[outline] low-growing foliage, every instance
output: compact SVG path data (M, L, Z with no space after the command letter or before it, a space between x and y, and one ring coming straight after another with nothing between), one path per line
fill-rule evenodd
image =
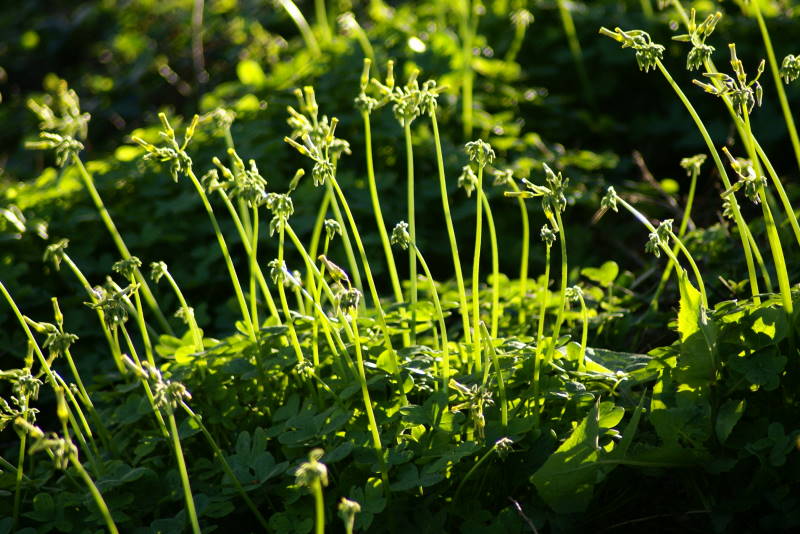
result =
M95 184L98 162L83 162L90 117L63 80L47 100L30 100L41 127L29 147L50 154L67 186L86 191L114 246L103 271L83 272L89 257L59 230L10 204L1 209L8 240L29 239L47 264L71 282L64 309L54 296L51 302L54 323L19 306L17 277L0 280L0 291L28 348L9 344L12 363L0 371L0 532L196 532L236 529L279 533L605 531L647 521L700 532L789 530L799 525L798 294L791 284L800 234L791 195L759 141L750 114L757 114L765 95L760 79L765 61L748 75L733 43L729 49L732 76L713 64L720 13L702 19L677 0L659 2L687 33L674 37L692 46L681 63L690 71L703 71L695 85L721 99L734 137L720 148L692 102L706 95L686 92L665 65L667 48L644 31L601 28L599 33L633 50L639 70L662 77L696 128L708 153L680 159L691 185L682 207L662 186L677 218L650 219L635 186L600 187L582 174L588 170L614 168L601 155L521 156L514 143L551 150L536 136L472 138L484 120L473 105L476 74L486 76L487 65L472 56L487 9L504 14L511 2L430 4L434 18L458 22L453 72L439 78L413 64L377 61L366 31L351 12L338 20L366 57L335 92L349 95L348 126L310 85L295 88L282 127L268 132L267 144L282 138L299 168L248 158L251 144L238 143L235 112L221 107L189 120L159 112L159 127L140 129L114 154L159 174L175 208L145 221L149 232L181 222L164 217L200 210L211 228L171 257L189 263L172 271L162 257L137 258ZM654 257L640 276L606 256L593 266L573 259L579 206L592 203L595 221L632 221L630 234ZM308 56L321 63L337 44L328 5L316 1L313 19L290 0L278 2L300 34ZM798 78L794 55L778 66L759 2L741 4L755 18L763 40L792 146L800 154L786 94L781 84ZM390 158L405 160L405 220L387 221L384 205L399 202L376 185ZM593 107L595 92L567 2L556 2L581 89ZM514 65L532 15L515 1L505 65ZM461 134L440 130L440 115L454 114L445 81L459 83ZM719 200L698 199L697 180L708 179L702 164L710 157L721 183ZM722 211L721 223L701 229L692 223L698 202ZM403 149L382 146L383 135L373 137L373 124L402 130ZM438 223L421 240L420 224L434 219L415 204L421 195L435 200ZM194 268L209 276L207 295L183 289ZM240 78L265 76L255 61ZM663 16L641 1L648 22ZM342 168L359 168L361 187ZM519 277L504 275L501 265L514 265ZM359 144L340 132L359 130ZM407 46L421 50L427 45L417 38ZM76 336L65 325L84 323Z

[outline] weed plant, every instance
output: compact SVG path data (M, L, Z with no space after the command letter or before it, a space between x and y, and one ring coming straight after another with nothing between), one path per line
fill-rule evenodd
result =
M795 210L769 157L759 143L750 118L762 103L764 61L750 75L730 43L731 75L715 69L711 39L722 15L710 14L698 25L696 12L676 0L659 3L679 16L687 33L674 38L690 45L685 66L705 71L694 85L722 100L739 140L719 148L690 99L706 96L682 89L665 64L665 48L644 31L600 28L600 33L633 50L640 71L658 71L678 98L702 138L722 184L719 208L733 221L724 228L747 267L746 295L726 300L706 285L711 273L693 247L689 224L706 153L682 160L692 185L676 233L672 219L652 220L632 195L609 187L598 201L598 217L624 211L647 231L645 250L668 263L654 269L657 287L636 305L645 317L657 317L659 297L674 278L678 294L672 341L640 354L595 345L617 317L635 308L617 294L632 292L615 262L572 270L568 234L578 187L567 166L533 165L526 174L500 147L472 137L473 45L485 7L479 2L458 3L462 126L469 138L458 152L443 143L438 120L448 110L442 84L409 64L399 86L392 61L377 71L367 46L360 77L349 90L363 130L363 149L338 136L339 120L319 104L312 85L296 89L297 107L287 106L286 145L301 156L296 173L278 177L237 148L230 109L184 120L161 113L158 136L133 136L126 149L188 192L205 213L215 236L214 265L224 264L235 320L221 339L210 336L177 277L160 258L146 258L154 284L165 281L182 328L172 328L141 270L144 260L132 255L80 156L89 121L75 93L60 83L50 102L31 101L41 135L29 148L51 152L57 166L76 170L119 254L106 276L90 281L67 245L10 205L1 213L18 234L38 234L44 259L74 277L106 343L95 348L109 372L82 378L82 342L64 328L80 308L63 311L53 298L54 324L24 314L13 294L22 288L0 284L0 289L27 341L11 368L1 370L0 430L18 437L0 455L0 488L10 497L1 504L0 532L98 531L173 532L237 528L286 534L330 531L337 511L345 531L571 532L581 528L612 529L641 520L642 509L660 518L692 515L698 531L789 530L799 525L798 468L796 303L787 258L800 240ZM407 221L385 221L372 124L390 112L402 130ZM436 280L426 257L435 244L418 239L416 196L432 184L416 170L425 156L435 158L438 192L451 263L447 280ZM313 27L293 1L278 2L296 25L310 54L320 56L332 40L329 5L316 1ZM359 220L339 170L344 160L363 158L371 215ZM295 229L297 192L309 180L322 192L308 240ZM760 7L750 6L762 34L775 83L793 82L800 71L793 55L778 67ZM520 239L519 279L511 280L500 269L500 258L512 239ZM199 157L196 140L222 133L227 150L211 158ZM584 65L566 2L558 2L579 74ZM519 210L520 233L499 233L494 213ZM474 225L454 225L453 210L463 203L456 184L468 194ZM676 486L687 499L641 491L655 480ZM798 147L784 90L778 92L793 147ZM531 241L530 218L544 219L539 244ZM526 23L520 21L508 53L516 56ZM377 229L378 257L371 257L364 242ZM462 164L460 179L447 172L446 157ZM529 271L531 256L543 257L543 274ZM506 190L503 196L489 194L488 175ZM484 247L491 250L491 277L482 268ZM385 263L389 279L382 286L374 266ZM410 279L404 283L396 266L407 261ZM648 20L656 19L649 1L640 3ZM758 206L760 217L738 204L745 200Z

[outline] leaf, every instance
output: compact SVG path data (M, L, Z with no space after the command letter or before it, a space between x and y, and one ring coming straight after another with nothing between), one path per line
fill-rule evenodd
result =
M581 270L581 275L586 277L602 286L607 287L611 285L616 279L619 273L619 267L617 263L613 261L607 261L598 268L589 267Z
M715 425L715 429L717 437L721 443L725 442L735 426L743 415L746 405L745 399L739 400L730 399L723 404L720 408Z
M729 360L729 366L736 371L741 374L753 385L762 386L767 390L773 390L777 388L780 382L779 377L787 362L787 358L779 353L777 348L773 346L752 353L746 356L740 357L734 357Z
M700 331L701 307L701 293L690 283L687 272L683 271L679 279L680 301L678 319L678 329L682 342L694 333Z
M259 63L250 59L246 59L238 62L236 69L238 78L243 84L252 86L259 88L266 84L267 78Z
M624 409L607 402L602 403L596 402L586 418L575 428L570 436L545 462L534 474L531 479L543 500L557 513L577 513L585 511L591 501L594 484L613 467L597 463L602 450L599 445L599 439L601 432L616 425L624 415Z

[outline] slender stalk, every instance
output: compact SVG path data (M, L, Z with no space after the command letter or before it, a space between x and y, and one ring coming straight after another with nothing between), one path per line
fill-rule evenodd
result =
M242 242L246 253L249 257L252 253L252 245L241 219L226 192L221 187L218 191L230 213ZM260 288L272 316L280 325L280 319L276 304L267 284L262 269L256 261L256 277Z
M790 105L782 82L777 61L771 39L758 1L754 1L749 3L753 8L764 43L770 68L776 88L784 118L790 137L798 167L800 167L800 141Z
M769 159L756 139L753 139L755 149L761 162L762 162L768 173L777 192L787 216L799 246L800 244L800 224L798 224L796 213L774 168Z
M476 189L476 221L475 240L473 256L472 281L472 324L475 329L473 332L473 359L476 372L480 373L482 366L482 359L481 355L482 349L481 339L478 329L480 322L480 298L479 287L480 275L479 277L482 239L483 204L481 201L483 193L482 187L483 177L483 165L478 165L478 181Z
M87 171L77 153L73 153L73 161L78 170L86 188L90 195L98 211L118 250L124 259L130 259L131 255L104 204L94 184L93 178ZM173 332L153 295L145 278L137 268L135 274L137 282L141 284L145 299L148 305L152 310L161 326L168 334L173 335Z
M12 527L17 525L19 519L19 515L21 500L21 485L24 474L24 463L27 446L27 432L22 432L20 435L20 444L18 456L18 462L16 470L15 482L14 499L12 515ZM27 400L26 398L23 413L24 420L27 422Z
M305 360L294 325L293 319L291 315L286 296L285 288L282 280L278 280L276 284L278 288L280 301L284 314L284 320L289 330L290 339L296 356L299 363L301 363ZM282 268L284 260L284 244L285 224L279 224L278 268Z
M582 330L579 357L579 370L585 371L586 367L585 362L585 357L588 340L588 311L583 294L579 291L578 296L581 307Z
M112 534L118 534L118 530L104 499L91 478L74 453L69 455L69 460L72 466L77 470L90 492L105 521L108 531Z
M496 230L489 201L485 194L481 192L482 203L486 212L487 225L490 233L490 240L492 252L492 267L493 271L491 329L492 338L497 338L499 329L499 319L502 311L500 304L500 283L499 260L498 243Z
M413 148L411 130L411 121L406 119L403 124L406 151L407 169L407 187L408 219L410 239L412 243L416 243L415 204ZM410 343L416 345L417 307L417 269L416 252L409 246L409 270L410 292L409 298L411 311L410 324Z
M313 56L319 56L321 52L319 45L306 19L303 15L301 11L292 0L275 0L284 9L295 24L300 32L307 48Z
M642 11L646 18L648 19L652 18L654 13L652 5L650 0L640 0Z
M356 352L356 362L360 386L373 442L373 446L378 454L379 458L383 458L383 450L377 423L374 414L371 400L368 389L363 359L363 353L357 321L357 309L352 312L351 324L354 334L354 341Z
M787 314L791 316L793 312L793 304L789 279L782 246L771 210L768 203L764 186L759 188L758 195L760 199L768 241L770 245L784 308ZM762 175L759 160L754 147L754 138L751 127L748 110L744 104L742 109L747 137L747 150L759 176Z
M270 531L267 521L260 512L255 504L243 488L240 481L231 468L218 444L202 421L202 418L198 415L182 400L180 404L184 410L195 422L198 426L208 442L225 473L229 478L239 494L253 513L259 523L266 532Z
M199 195L211 222L218 241L219 246L226 264L234 289L241 313L251 339L255 341L255 331L237 273L234 266L224 237L222 233L212 207L201 184L191 168L187 170L187 174L194 185Z
M560 300L558 312L555 325L551 339L552 341L548 348L548 361L552 361L558 340L560 336L560 332L563 322L566 305L566 294L568 274L568 267L566 243L565 231L560 212L557 208L554 212L558 228L561 257L561 273Z
M362 111L362 117L364 125L365 147L368 181L371 199L377 227L382 244L396 301L400 303L404 302L402 291L394 259L388 234L386 228L378 195L373 159L373 153L370 114L366 111Z
M349 206L338 183L334 177L327 182L332 184L344 210L353 233L354 239L360 255L369 287L376 313L377 322L383 334L386 349L389 351L391 364L393 369L393 374L398 375L400 371L395 350L392 344L390 334L385 319L385 315L371 271L361 237ZM401 388L400 391L403 404L408 404L405 392ZM357 333L354 331L357 339Z
M363 293L363 285L360 272L350 238L350 234L342 216L340 203L337 199L335 190L329 181L325 183L328 190L330 205L335 219L339 224L342 229L342 241L353 281L356 288ZM351 227L353 233L357 233L356 227ZM341 204L346 204L346 200L342 198ZM348 211L350 209L345 207Z
M566 0L557 0L559 12L568 43L583 89L585 98L590 106L594 106L594 97L585 67L580 43L572 16Z
M177 461L185 499L187 512L192 528L193 534L200 534L201 532L195 508L195 505L191 490L188 474L184 458L174 414L170 411L168 417L173 446Z
M185 299L183 294L178 285L168 270L164 270L164 275L170 285L175 293L183 310L191 332L196 351L200 353L203 349L202 335L195 319L193 311Z
M325 528L324 501L320 479L316 478L311 484L310 488L314 498L315 504L315 534L325 534Z
M688 99L669 73L661 61L657 59L656 64L662 74L689 112L706 144L726 189L731 189L731 183L718 152L704 124ZM737 200L731 194L730 199L731 210L738 228L747 266L752 297L755 304L760 304L758 284L750 243L748 238L749 230L741 214Z
M449 345L445 320L434 278L420 251L412 241L411 247L415 252L419 262L430 284L430 289L439 325L442 340L441 344L443 353L442 358L441 378L442 382L441 390L444 392L446 400L448 398L447 394L449 385L450 365Z
M483 321L480 325L483 338L488 351L490 352L492 363L495 369L496 376L500 399L501 415L501 424L504 431L508 428L508 405L502 371L493 341L497 337L491 337Z
M464 136L468 139L472 137L473 129L473 95L474 73L472 67L472 55L473 41L477 30L478 20L478 16L471 0L460 0L463 2L462 9L462 16L460 22L460 36L462 43L462 119Z
M529 257L530 224L526 204L523 198L517 196L517 200L520 210L522 225L522 247L520 263L520 306L518 318L520 324L526 323L525 303L527 290ZM510 182L513 192L520 193L518 185L512 179Z
M259 329L260 322L259 322L256 292L256 272L258 268L257 254L258 242L258 225L259 219L257 206L254 204L252 208L252 226L253 230L252 235L252 242L248 256L250 261L250 285L249 289L250 295L251 320L255 328Z
M453 501L457 500L459 496L461 491L466 483L474 474L486 461L491 455L495 451L497 444L495 443L472 467L461 480L455 494Z
M451 251L459 294L460 302L460 311L463 325L464 339L467 346L471 345L471 332L467 299L459 253L450 211L443 159L442 148L437 121L435 108L430 110L429 114L433 130L436 153L440 189L440 193L444 215Z
M332 38L332 34L327 12L325 0L314 0L316 22L318 27L321 29L324 40L326 43L330 42Z
M540 380L542 357L543 357L544 325L546 310L548 305L549 297L550 266L551 252L551 246L548 242L546 246L544 279L539 300L540 304L537 330L536 349L534 357L533 397L535 408L535 417L538 424L544 405L543 398L540 405Z

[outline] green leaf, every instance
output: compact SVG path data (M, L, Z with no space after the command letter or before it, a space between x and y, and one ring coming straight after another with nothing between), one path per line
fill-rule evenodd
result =
M725 442L735 426L743 415L746 405L745 399L739 400L730 399L723 404L720 408L715 425L715 429L717 437L721 443Z
M607 261L598 268L589 267L581 270L581 275L586 277L602 286L607 287L611 285L616 279L619 273L619 267L617 263L613 261Z
M601 433L619 423L624 414L624 409L607 402L601 403L597 402L583 421L575 428L570 436L545 462L531 478L543 500L554 510L559 513L577 513L585 511L591 501L594 486L613 466L597 463L602 451L599 445L599 440Z
M740 357L734 357L729 360L729 366L736 371L741 374L753 385L762 386L767 390L773 390L777 388L780 382L779 377L787 362L787 358L779 353L778 349L773 346L752 353L746 356Z
M267 78L261 67L255 60L246 59L239 62L236 69L238 78L243 84L253 86L257 88L263 87L266 84Z
M700 331L701 309L701 293L690 283L687 272L683 271L679 278L680 301L678 319L678 329L682 342L694 333Z

